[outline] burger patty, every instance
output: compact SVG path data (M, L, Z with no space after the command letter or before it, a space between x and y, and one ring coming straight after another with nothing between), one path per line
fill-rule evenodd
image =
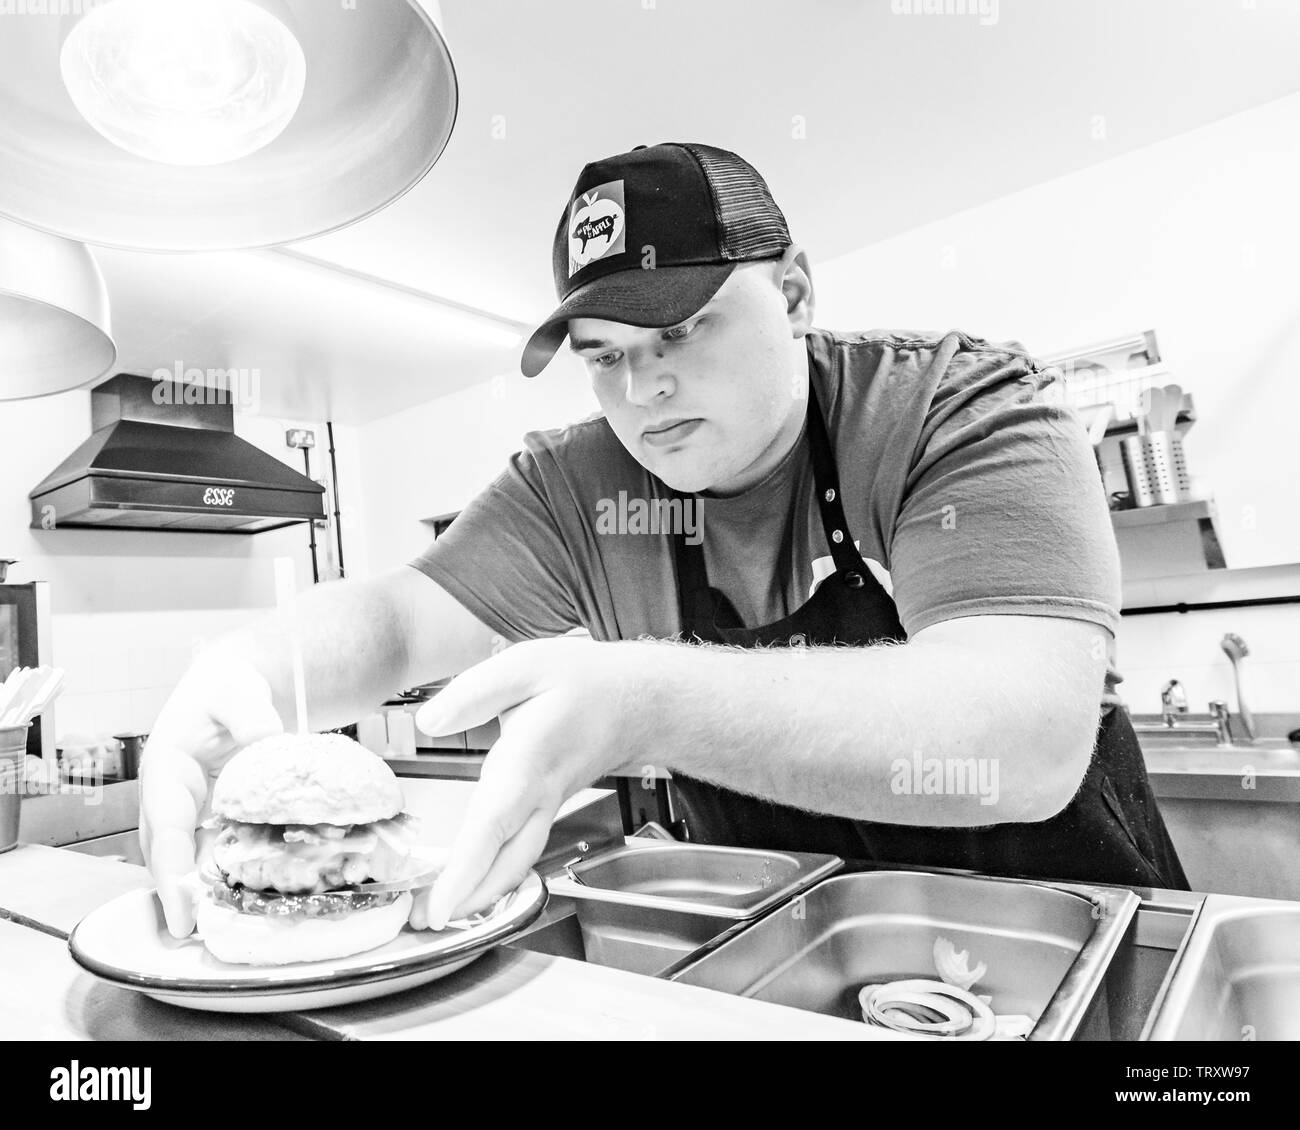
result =
M223 883L212 888L212 899L219 905L228 907L240 913L284 919L300 917L322 919L346 917L356 912L375 909L391 904L401 898L404 892L387 892L375 894L366 894L337 891L322 894L290 895L251 890L245 887L231 888Z
M390 819L363 825L284 825L250 824L220 818L213 846L213 861L231 887L242 886L252 890L294 895L318 894L367 881L389 881L402 877L412 837L411 818L404 813Z

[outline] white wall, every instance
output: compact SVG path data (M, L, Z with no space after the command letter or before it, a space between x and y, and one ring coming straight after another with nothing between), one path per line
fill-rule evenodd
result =
M1300 490L1293 435L1300 406L1300 289L1294 267L1300 260L1300 210L1294 205L1300 167L1300 96L1292 96L1076 173L958 214L814 267L819 324L845 328L963 329L990 340L1018 340L1032 352L1046 354L1154 327L1165 362L1197 404L1198 420L1184 440L1190 471L1208 481L1215 497L1222 542L1231 573L1126 583L1126 607L1300 593ZM1235 704L1230 669L1218 643L1226 631L1237 631L1250 645L1248 699L1255 710L1300 711L1300 605L1125 618L1119 640L1120 692L1135 710L1159 711L1159 687L1171 676L1184 680L1195 710L1215 696Z
M592 414L598 407L583 368L564 352L540 377L529 380L516 370L359 428L367 566L372 573L408 562L425 548L434 535L425 520L459 510L500 472L511 453L520 450L526 431L562 426Z
M1124 617L1118 641L1118 664L1125 680L1118 690L1134 711L1155 712L1160 710L1159 690L1169 678L1178 678L1186 689L1192 710L1204 712L1210 699L1223 699L1236 712L1237 702L1230 665L1220 646L1224 633L1233 632L1243 637L1250 651L1244 663L1247 701L1253 711L1300 713L1300 604ZM1132 608L1300 594L1300 564L1136 582L1125 588L1125 605Z
M1300 487L1291 440L1300 369L1300 209L1294 204L1300 179L1300 94L924 226L814 268L820 324L841 327L961 328L991 340L1019 340L1033 353L1046 354L1154 327L1166 365L1195 400L1199 418L1184 442L1190 471L1211 482L1222 523L1222 540L1229 566L1240 568L1300 562Z
M111 530L31 530L28 492L90 435L90 392L80 391L29 401L0 403L0 556L22 559L9 573L10 582L47 581L51 583L54 661L67 669L67 683L55 709L57 734L106 735L131 729L147 733L169 691L199 644L252 618L274 602L272 557L293 557L300 588L312 583L306 525L250 536ZM236 409L236 433L301 471L301 454L284 446L284 429L293 426L315 427L319 446L313 454L313 478L327 474L326 434L322 424L249 416ZM336 427L343 510L354 509L361 484L354 465L354 429ZM320 531L322 576L332 575L332 539ZM351 529L359 548L359 521Z

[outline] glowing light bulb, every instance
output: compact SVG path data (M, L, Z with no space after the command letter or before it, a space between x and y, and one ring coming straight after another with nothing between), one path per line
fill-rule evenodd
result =
M301 46L289 27L269 11L248 0L115 0L92 9L67 37L60 56L64 83L78 111L96 131L120 148L144 158L173 165L204 166L233 162L266 146L283 132L298 110L306 85L306 60Z

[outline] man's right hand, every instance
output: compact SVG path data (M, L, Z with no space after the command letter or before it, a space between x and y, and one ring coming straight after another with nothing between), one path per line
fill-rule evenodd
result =
M202 656L183 677L162 709L150 736L140 765L141 849L154 878L170 932L177 938L187 937L195 927L193 898L187 878L196 868L195 830L206 813L213 778L235 752L258 739L283 732L283 723L274 706L270 685L254 665L241 657Z

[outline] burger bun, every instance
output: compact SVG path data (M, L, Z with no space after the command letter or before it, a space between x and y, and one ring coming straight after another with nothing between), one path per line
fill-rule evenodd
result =
M212 793L212 812L231 820L254 824L351 825L366 824L395 817L404 807L404 798L396 775L383 759L344 734L281 734L254 742L234 755L222 770Z
M206 948L221 961L233 964L280 965L345 957L383 945L397 936L406 922L412 906L412 894L404 891L397 900L377 908L354 911L336 918L278 917L243 913L215 902L209 897L202 898L197 909L197 930Z

